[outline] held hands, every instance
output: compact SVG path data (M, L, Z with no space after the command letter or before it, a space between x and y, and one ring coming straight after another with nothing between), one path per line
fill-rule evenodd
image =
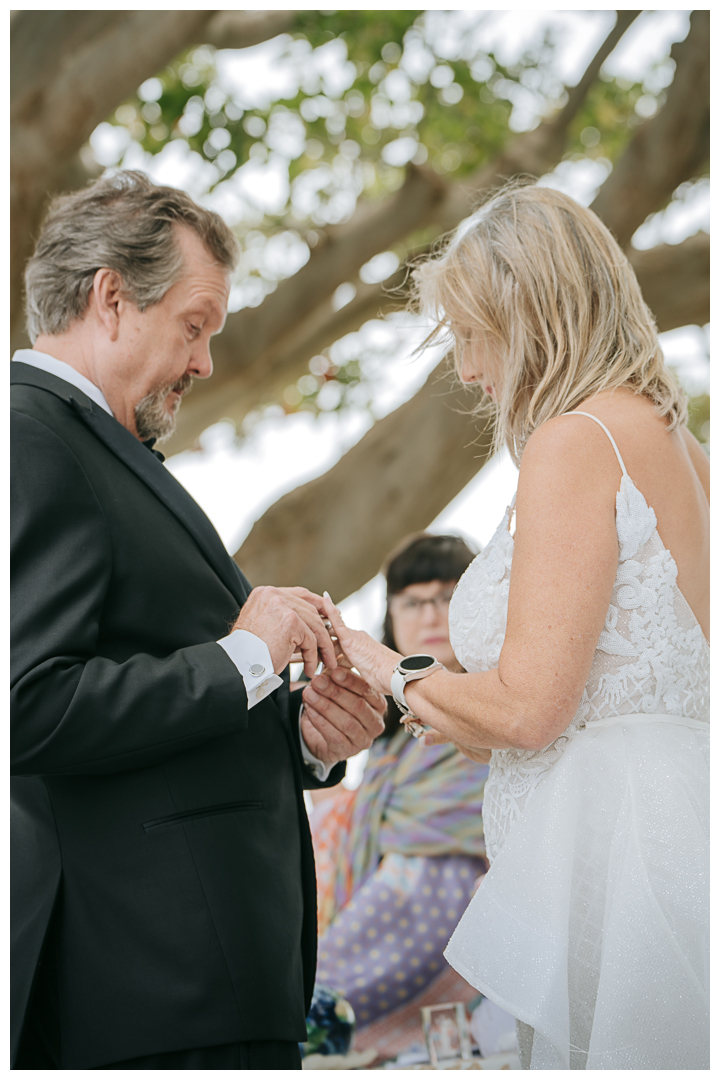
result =
M352 630L346 626L339 611L326 592L323 598L303 588L277 588L267 586L253 588L232 629L248 630L268 645L275 672L281 672L297 653L302 657L305 673L313 680L303 693L304 712L301 721L302 735L309 750L326 765L332 765L369 747L384 729L385 696L390 694L390 682L393 670L402 657L362 631ZM491 750L456 745L465 756L476 762L485 763L490 760ZM426 746L450 742L439 732L431 728L423 738ZM336 641L332 640L324 622L329 619ZM314 675L321 660L325 669L320 675Z
M369 685L384 695L391 694L390 682L394 668L402 658L401 654L395 652L373 639L366 632L351 630L345 625L340 613L327 592L323 596L324 608L343 654L347 659L360 673ZM455 743L458 749L466 757L478 763L485 764L490 761L492 750L483 748L471 747ZM453 741L430 727L422 738L425 746L442 745Z
M351 665L340 653L341 647L332 640L324 622L325 610L322 598L303 588L258 587L252 590L232 629L242 629L253 633L267 644L275 672L281 672L296 654L301 655L306 675L314 679L303 694L305 708L301 723L302 735L309 750L326 765L332 765L367 748L384 729L385 699L350 669ZM321 675L314 675L321 660L325 669Z

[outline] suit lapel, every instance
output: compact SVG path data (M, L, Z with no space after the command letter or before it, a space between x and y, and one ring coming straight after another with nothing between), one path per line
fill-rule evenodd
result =
M81 419L106 446L145 483L184 526L198 545L210 564L231 593L241 605L247 598L250 586L227 552L210 520L186 490L164 466L158 456L139 441L118 422L77 388L51 374L16 361L11 364L11 381L39 386L66 400Z

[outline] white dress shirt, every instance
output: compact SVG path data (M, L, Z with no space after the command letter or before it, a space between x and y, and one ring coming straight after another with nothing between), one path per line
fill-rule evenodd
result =
M237 629L217 642L236 666L244 681L249 709L283 684L279 675L275 674L269 649L266 643L256 635L248 631ZM113 417L112 412L101 390L92 382L70 365L47 354L33 349L21 349L14 353L12 360L21 362L45 371L80 389L83 393ZM310 752L300 732L301 747L304 760L319 781L325 781L331 769Z

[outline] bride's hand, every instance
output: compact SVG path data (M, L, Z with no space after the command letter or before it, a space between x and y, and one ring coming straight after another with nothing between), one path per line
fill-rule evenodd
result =
M483 748L469 747L458 743L454 743L457 749L467 758L477 763L486 764L490 762L492 750ZM452 741L449 737L445 736L435 729L429 727L421 738L426 747L451 743Z
M394 668L402 658L401 654L395 652L378 642L365 632L353 630L346 626L339 611L326 591L323 596L325 613L331 624L343 655L371 686L385 696L391 695L390 681Z

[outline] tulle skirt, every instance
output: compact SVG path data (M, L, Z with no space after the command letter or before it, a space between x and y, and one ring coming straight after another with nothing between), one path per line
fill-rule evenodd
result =
M466 980L518 1019L523 1065L534 1069L709 1069L709 813L708 729L630 718L580 731L534 790L448 944L445 958Z

